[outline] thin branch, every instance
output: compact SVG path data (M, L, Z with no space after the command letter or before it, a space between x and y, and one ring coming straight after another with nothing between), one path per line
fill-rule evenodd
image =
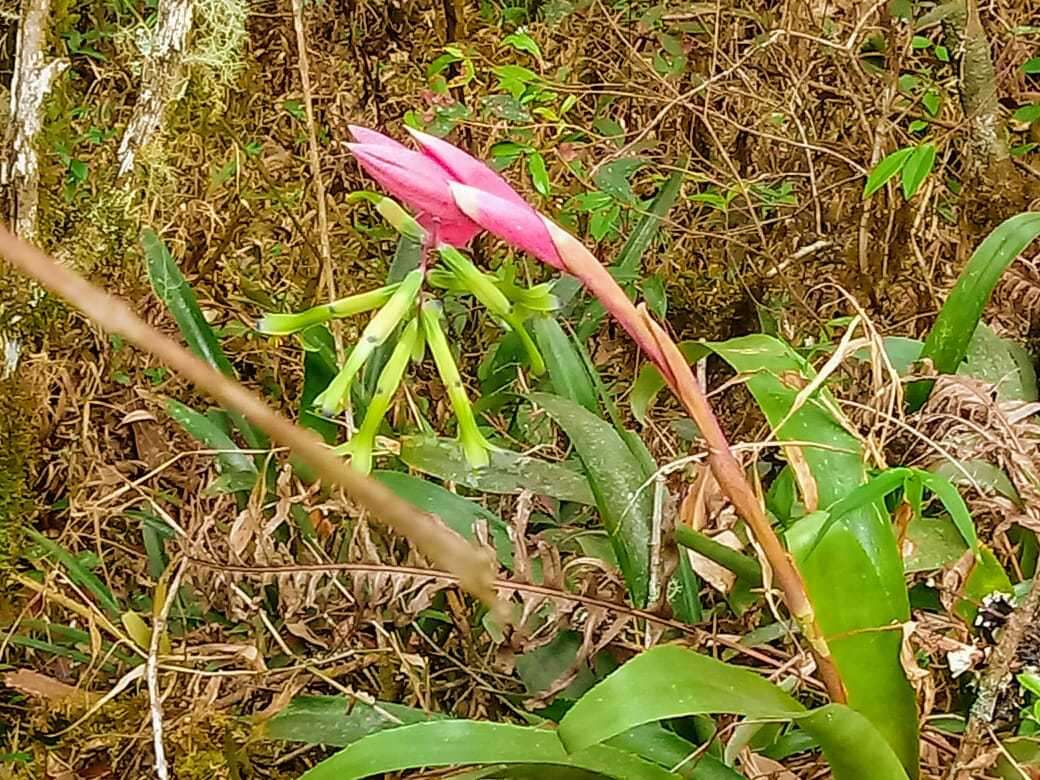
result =
M187 563L183 558L177 565L173 577L168 582L165 576L161 578L156 589L157 594L161 585L166 585L167 589L166 598L158 605L153 617L146 668L146 678L153 735L153 744L156 774L159 780L168 780L169 772L163 742L163 729L161 699L158 681L158 658L161 639L165 632L167 617L179 590L181 579Z
M311 171L316 195L320 247L323 266L321 272L330 300L336 299L333 273L325 188L322 174L310 79L309 63L303 18L303 7L302 0L292 0L293 17L298 53L298 63L308 136L308 143Z
M464 588L498 610L504 610L492 589L493 563L487 551L470 544L435 515L423 511L397 496L381 483L354 470L329 450L314 433L300 428L278 414L256 395L237 382L225 376L139 318L124 301L101 290L73 271L59 264L38 249L0 227L0 253L10 264L83 312L104 330L121 335L128 341L145 350L206 393L227 409L241 413L276 442L285 445L327 485L340 487L373 516L409 539L437 566L455 574Z
M1011 671L1027 629L1040 617L1040 577L1034 577L1029 591L1022 605L1010 616L990 657L988 665L979 682L977 695L970 712L968 722L956 757L949 771L948 780L969 780L980 776L977 760L992 732L991 725L1000 695L1011 675Z

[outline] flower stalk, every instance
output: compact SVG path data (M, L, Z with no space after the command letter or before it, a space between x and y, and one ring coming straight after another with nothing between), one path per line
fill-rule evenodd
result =
M382 306L388 302L399 285L391 284L374 290L344 298L295 313L268 313L256 323L256 330L264 335L278 336L289 335L333 319L350 317Z
M545 371L545 364L541 354L507 296L496 286L491 276L481 271L464 255L453 247L442 245L438 250L442 259L469 292L496 317L517 335L528 357L534 375L542 375Z
M336 449L337 454L350 455L352 466L361 473L368 474L371 470L375 438L401 382L408 363L417 353L421 359L422 337L419 326L419 321L417 317L409 321L378 378L376 388L369 403L362 424L346 444Z

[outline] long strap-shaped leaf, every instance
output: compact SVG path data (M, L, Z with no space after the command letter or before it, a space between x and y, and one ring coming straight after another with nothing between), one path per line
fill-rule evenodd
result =
M531 393L529 398L545 411L569 437L585 468L588 481L633 601L638 607L646 606L650 588L651 517L653 510L653 496L651 490L644 489L644 471L640 462L613 426L569 399L545 393Z
M829 761L835 780L906 780L907 775L895 753L870 721L844 705L831 704L810 712L780 688L754 672L728 664L675 645L666 645L653 648L634 658L589 691L564 716L558 730L560 741L577 754L642 724L682 716L717 713L735 714L755 719L794 720L817 740Z
M818 524L805 520L797 523L787 539L847 691L849 705L868 718L892 746L909 773L916 775L918 750L916 700L900 663L901 625L909 619L909 607L897 541L882 502L874 501L848 512L817 540ZM774 434L779 441L812 442L819 446L800 446L793 455L803 458L815 487L820 507L829 507L867 482L860 442L830 413L835 403L825 388L793 414L789 413L802 385L815 376L810 366L784 343L766 335L752 335L709 346L735 369L748 376L747 385L772 426L783 424Z
M226 376L236 378L235 371L221 348L211 327L204 317L194 294L162 240L152 230L148 229L142 233L141 239L145 254L149 279L156 294L168 308L175 320L182 335L192 352ZM263 433L236 411L230 410L229 415L250 448L263 449L268 445Z
M1007 219L992 232L973 253L941 310L926 340L921 357L930 359L939 373L955 373L965 355L982 313L996 285L1004 271L1025 248L1040 235L1040 212L1027 212ZM911 409L919 408L928 397L933 383L929 380L915 383L908 388L907 399Z
M595 744L582 751L568 754L553 730L466 720L444 720L405 726L370 735L322 762L304 774L300 780L355 780L377 774L424 767L493 764L532 764L572 767L619 780L673 780L679 776L623 750Z

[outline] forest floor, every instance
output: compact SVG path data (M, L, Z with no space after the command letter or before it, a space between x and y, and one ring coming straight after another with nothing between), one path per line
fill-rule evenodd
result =
M295 419L305 376L300 342L259 336L252 326L267 311L293 311L384 284L397 239L370 207L346 202L349 192L372 187L347 150L350 124L376 128L405 141L405 123L424 127L491 161L538 208L581 234L605 263L618 255L654 194L678 171L682 187L632 280L677 339L717 340L767 332L825 359L857 313L881 335L922 338L968 255L997 224L1040 199L1040 121L1008 120L1011 157L995 190L966 181L961 77L941 24L915 30L874 3L790 2L659 3L618 0L319 0L295 12L287 1L196 0L192 30L160 128L122 176L119 145L147 72L138 43L164 0L56 0L50 11L45 56L67 62L44 105L36 240L52 255L128 301L146 320L174 337L178 326L150 285L139 235L147 227L161 234L241 380ZM157 600L176 571L181 590L170 618L172 650L159 674L166 754L177 778L291 778L330 752L317 744L271 738L264 721L301 694L352 694L470 718L514 720L519 703L582 683L593 674L575 649L585 638L625 659L650 636L592 543L580 547L546 524L516 540L514 554L581 570L576 591L617 604L583 635L589 617L570 603L535 636L506 639L474 622L470 599L448 585L408 574L420 559L404 542L365 520L349 500L305 484L276 451L268 483L244 495L227 487L213 454L170 415L167 398L204 410L206 399L151 358L4 271L0 269L0 336L18 345L17 369L4 371L0 391L0 681L0 777L134 778L154 775L151 703L139 662ZM1040 100L1040 80L1020 67L1040 52L1040 11L1028 0L1001 0L982 7L1003 114ZM1040 264L1025 257L1010 271L985 315L993 330L1035 354L1040 344ZM765 418L730 372L709 361L703 373L731 441L766 441ZM932 169L910 200L893 183L864 199L865 177L884 156L927 139L939 149ZM588 341L592 361L626 416L636 357L623 332L606 324ZM638 429L658 462L676 461L693 448L677 407L663 400ZM703 584L701 634L736 640L772 619L763 605L736 615L716 608L726 597ZM395 420L417 403L439 431L451 430L448 401L432 371L418 372ZM1010 570L1019 562L992 496L971 499L980 532ZM924 714L957 712L962 691L947 671L937 670L918 690ZM472 385L492 344L488 330L470 324L461 332L463 371ZM938 777L956 751L956 737L937 727L925 730L924 771ZM530 493L480 499L522 532L532 515ZM17 47L17 11L4 8L0 79L9 84ZM321 575L295 565L349 561L373 564L365 575ZM552 436L530 434L538 420L524 423L542 457L563 458L568 448ZM759 662L784 667L797 650L778 635ZM507 250L485 236L474 245L477 261L497 265ZM868 377L850 367L842 389L877 399ZM337 345L351 344L360 330L356 318L331 327ZM809 756L786 764L799 777L820 776L820 765ZM967 628L950 623L932 631L968 642ZM693 473L676 471L669 484L679 495ZM535 516L551 514L548 500L535 499ZM781 770L761 757L762 777ZM550 278L532 263L523 273Z

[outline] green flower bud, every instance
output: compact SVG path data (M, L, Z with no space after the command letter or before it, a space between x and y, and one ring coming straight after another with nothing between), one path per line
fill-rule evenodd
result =
M423 280L423 270L417 269L408 274L387 302L370 320L340 371L330 384L315 400L325 414L335 414L346 406L352 381L358 372L377 347L383 344L415 303Z
M427 234L420 224L394 200L371 191L359 191L350 194L347 199L347 203L355 203L363 200L374 204L378 213L401 235L422 243L426 240Z
M492 314L502 318L508 317L512 311L512 306L508 298L496 285L492 276L481 271L473 264L471 260L456 249L448 246L439 246L438 250L441 257L468 291L474 295Z
M535 344L514 311L513 307L506 295L496 285L494 277L479 270L470 259L454 248L442 245L438 250L442 258L454 273L455 277L494 315L500 319L512 330L517 333L526 352L533 371L537 376L545 372L544 362Z
M288 335L336 318L343 318L374 309L387 303L399 285L393 284L374 290L340 299L330 303L319 305L298 313L268 313L257 322L256 329L262 334L275 336Z
M472 409L456 364L441 325L441 308L438 302L430 300L423 303L421 307L421 315L423 331L439 373L444 384L458 424L458 437L468 462L475 467L487 466L490 461L489 453L491 446L478 429Z
M371 470L375 437L401 382L403 375L417 342L421 342L418 318L408 323L378 378L377 385L368 407L362 424L344 448L345 452L351 455L351 465L357 470L367 475Z

